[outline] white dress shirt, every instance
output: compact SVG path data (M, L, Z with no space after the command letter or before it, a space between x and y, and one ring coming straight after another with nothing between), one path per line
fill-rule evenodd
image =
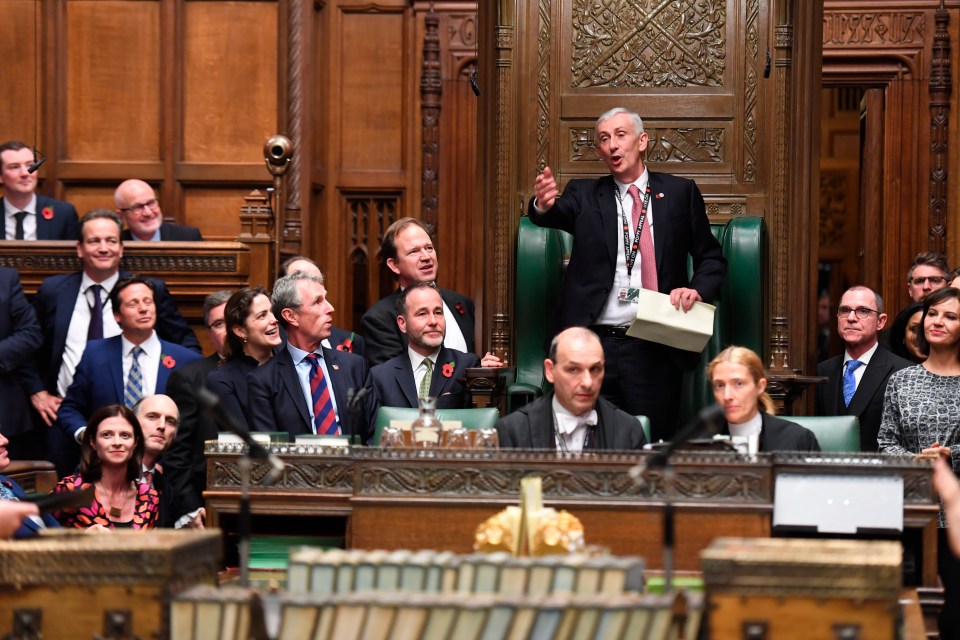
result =
M121 338L123 378L125 385L128 378L133 359L132 355L134 347L139 346L143 351L137 359L141 370L142 380L142 398L156 394L157 377L161 359L162 346L155 330L149 338L139 345L135 345L125 337Z
M855 391L859 386L860 382L869 363L879 346L879 342L877 342L866 352L856 359L862 363L858 368L854 370L853 374L855 382ZM841 377L846 373L847 363L855 359L850 356L849 352L845 351L843 364L841 370Z
M416 352L408 345L407 353L411 363L411 367L414 374L415 389L419 394L419 389L427 370L425 364L426 359L431 361L435 370L440 349L439 348L430 355L425 357Z
M310 354L298 348L287 342L287 348L294 363L295 367L308 410L311 430L316 434L316 429L312 393L310 384L311 372L310 362L305 358ZM328 369L321 349L317 354L319 365L323 371L330 394L330 396L337 422L342 424L334 391Z
M552 406L556 422L556 444L558 452L582 452L589 425L595 426L598 421L596 409L592 409L579 416L573 414L562 406L555 394L552 400Z
M5 239L14 239L16 231L16 219L15 214L21 211L25 211L28 215L25 216L23 221L24 235L24 240L37 240L37 210L36 212L37 198L35 193L33 193L29 202L23 209L18 209L12 206L8 199L4 198Z
M121 330L113 315L109 295L119 278L119 274L115 273L102 282L97 283L85 273L83 273L71 320L68 328L61 367L58 376L57 387L61 397L65 397L66 392L73 380L76 367L79 363L87 343L87 338L92 309L94 304L93 294L90 288L93 284L100 284L102 288L100 294L103 301L103 337L108 338L121 334Z

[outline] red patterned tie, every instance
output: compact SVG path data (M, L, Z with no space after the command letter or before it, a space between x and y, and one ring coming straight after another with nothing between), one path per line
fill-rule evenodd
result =
M330 389L325 378L323 369L319 365L319 360L317 354L310 354L305 357L309 362L311 369L310 385L313 403L315 432L319 435L338 435L341 427L337 421L330 393Z
M641 264L641 284L642 288L658 292L658 282L656 268L656 261L651 228L651 215L648 209L645 221L641 231L638 245ZM634 230L639 222L642 206L639 189L636 185L631 185L628 189L628 194L633 198L632 216Z

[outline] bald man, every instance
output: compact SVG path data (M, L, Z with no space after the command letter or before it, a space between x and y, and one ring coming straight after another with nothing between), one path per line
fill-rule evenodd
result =
M577 452L593 450L627 450L640 449L646 441L641 425L636 418L618 409L610 402L599 396L604 376L604 352L599 337L587 328L573 327L560 332L552 341L548 357L544 362L545 376L553 385L553 391L499 420L497 427L501 448L554 449L558 452Z
M202 236L197 228L164 221L160 205L153 188L145 182L137 179L129 179L120 184L115 191L116 213L121 216L127 228L123 232L122 237L124 241L134 240L141 241L202 241Z

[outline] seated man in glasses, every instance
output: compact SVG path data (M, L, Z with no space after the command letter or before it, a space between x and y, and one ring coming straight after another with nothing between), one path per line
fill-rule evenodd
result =
M126 228L122 234L122 240L155 241L201 241L202 237L199 230L195 227L177 224L164 221L163 214L153 188L145 182L134 178L121 183L115 191L115 199L116 211L124 221Z
M947 277L949 268L946 258L942 253L928 252L922 252L917 254L912 263L907 276L908 293L913 301L920 302L932 292L946 287L950 283Z
M866 286L854 286L843 294L837 313L837 328L845 346L844 354L827 360L818 365L817 375L829 378L827 382L816 386L815 398L815 416L856 415L860 422L860 451L873 452L878 450L878 436L887 381L892 373L914 364L892 353L878 342L878 337L887 320L881 296Z

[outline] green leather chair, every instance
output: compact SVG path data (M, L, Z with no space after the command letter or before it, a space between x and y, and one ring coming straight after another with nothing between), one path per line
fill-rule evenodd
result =
M779 416L786 420L791 421L812 431L818 440L822 451L827 452L860 452L860 432L859 421L857 416L843 416Z
M460 421L464 427L469 430L494 427L499 419L499 412L494 406L485 408L447 409L440 409L436 410L436 416L441 422L450 421ZM381 406L377 415L375 425L375 435L373 444L378 446L383 429L388 426L392 420L413 421L419 414L419 410L407 407L391 407Z
M764 319L766 238L762 217L740 216L724 224L712 224L711 228L728 262L728 273L720 292L713 336L704 351L699 368L685 376L679 423L683 423L712 401L712 393L704 375L706 364L725 347L734 344L747 347L762 355L764 347ZM537 227L524 215L519 223L516 247L513 326L514 338L513 362L517 367L517 381L508 387L508 410L512 411L549 390L550 386L543 374L544 344L547 331L558 305L563 274L572 248L573 238L565 232Z
M644 415L638 415L634 417L641 423L645 438L647 443L651 443L651 425L650 421L648 417Z

